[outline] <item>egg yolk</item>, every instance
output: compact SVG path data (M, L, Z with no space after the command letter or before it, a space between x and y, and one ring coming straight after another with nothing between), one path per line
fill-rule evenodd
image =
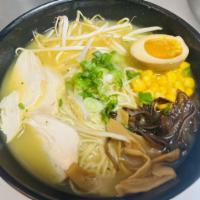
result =
M155 57L163 59L167 59L172 58L179 56L182 52L182 48L180 42L176 39L169 38L165 37L159 37L161 38L156 38L147 40L144 45L145 50L152 56Z

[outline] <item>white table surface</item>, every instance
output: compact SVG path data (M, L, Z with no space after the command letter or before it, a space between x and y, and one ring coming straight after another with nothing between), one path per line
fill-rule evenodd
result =
M19 0L0 0L0 29L8 23L18 15L29 9L33 6L35 6L41 3L41 2L45 2L45 0L25 0L27 1ZM175 13L180 16L185 20L188 22L199 31L200 31L200 26L195 18L192 13L190 9L186 0L147 0L149 1L159 5ZM0 178L0 200L29 200L29 199L18 192L11 187L5 182ZM200 180L198 180L191 186L186 190L174 198L172 199L175 200L199 200L200 198ZM14 6L12 6L14 1L19 8L13 10ZM6 8L4 7L8 8L10 9L4 9ZM192 1L194 0L189 0Z

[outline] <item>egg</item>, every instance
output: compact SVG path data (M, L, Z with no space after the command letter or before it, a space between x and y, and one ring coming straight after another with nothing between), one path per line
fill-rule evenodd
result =
M145 36L135 42L134 43L131 47L131 54L133 57L135 59L146 68L150 68L154 70L163 71L173 69L179 66L187 57L189 53L189 49L188 47L182 38L182 37L178 36L174 36L163 34L153 34L155 35L151 35Z

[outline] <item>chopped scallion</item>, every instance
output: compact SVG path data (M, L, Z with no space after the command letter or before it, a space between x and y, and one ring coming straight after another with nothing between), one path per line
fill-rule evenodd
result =
M139 99L142 104L151 104L153 100L153 97L151 93L149 92L139 92L138 95Z
M128 70L126 73L128 80L130 80L138 77L142 74L140 72L136 71Z
M189 67L185 68L182 72L183 76L191 76L192 74L191 69L192 68Z
M25 108L24 104L21 102L18 104L19 109L24 110Z
M58 101L58 106L61 107L62 107L63 103L63 101L64 100L60 99Z

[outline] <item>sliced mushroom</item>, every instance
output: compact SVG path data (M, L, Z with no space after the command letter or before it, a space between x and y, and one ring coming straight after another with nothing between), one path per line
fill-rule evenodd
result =
M153 167L152 172L149 176L140 178L141 177L136 178L133 176L128 177L127 179L122 181L115 187L117 192L119 195L123 195L129 193L133 193L146 192L163 184L176 177L176 173L175 172L172 168L158 165Z

